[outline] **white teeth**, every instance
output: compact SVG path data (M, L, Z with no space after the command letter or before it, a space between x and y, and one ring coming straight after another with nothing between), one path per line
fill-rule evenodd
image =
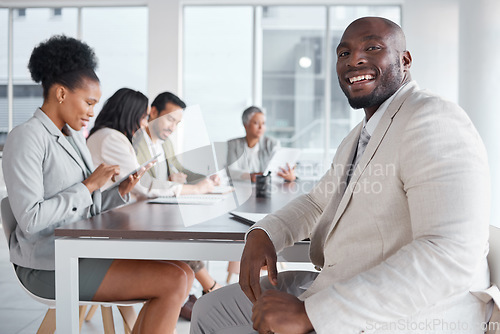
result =
M350 83L352 84L352 83L364 80L370 80L374 79L374 76L370 75L360 75L355 77L349 78Z

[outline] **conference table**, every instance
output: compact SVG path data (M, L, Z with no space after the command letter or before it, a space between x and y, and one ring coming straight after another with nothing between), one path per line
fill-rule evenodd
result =
M56 285L56 322L58 333L79 333L78 296L78 258L141 259L164 260L239 261L244 247L244 237L250 226L232 216L229 212L234 211L249 213L269 213L278 210L295 197L307 192L315 185L312 181L286 183L280 182L273 183L270 197L263 198L257 197L254 185L244 183L235 185L235 191L221 196L221 200L210 205L198 204L152 204L145 200L115 208L93 217L55 229ZM309 262L308 242L302 241L278 254L278 261Z

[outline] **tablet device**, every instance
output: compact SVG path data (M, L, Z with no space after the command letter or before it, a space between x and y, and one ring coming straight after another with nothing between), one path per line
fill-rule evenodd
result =
M116 186L117 186L127 179L129 176L134 174L140 170L141 168L145 167L150 163L156 160L160 155L160 153L159 153L149 160L142 164L137 168L132 171L122 178L114 183L108 188L106 189L110 189ZM157 163L155 161L155 163L153 165Z
M276 150L273 154L271 159L268 164L263 174L266 175L270 172L275 175L279 171L281 167L286 169L287 163L292 167L295 165L300 155L301 151L300 149L295 148L281 147Z

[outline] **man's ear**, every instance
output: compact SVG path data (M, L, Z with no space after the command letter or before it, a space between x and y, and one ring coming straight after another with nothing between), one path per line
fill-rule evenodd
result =
M405 50L402 54L402 64L405 71L407 71L411 68L412 62L412 57L409 51Z
M159 113L157 109L156 106L152 106L150 112L149 121L155 120L157 117L158 119Z

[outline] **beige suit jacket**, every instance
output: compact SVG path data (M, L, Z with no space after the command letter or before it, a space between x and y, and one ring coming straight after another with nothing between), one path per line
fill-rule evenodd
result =
M187 175L187 183L195 183L206 177L200 174L195 173L185 168L176 157L174 149L171 141L167 138L164 142L162 146L165 154L167 167L169 176L177 171L181 172ZM143 163L147 161L152 158L151 154L149 150L148 145L144 137L147 133L143 130L139 130L134 136L133 142L133 146L135 150L137 155L137 159L139 163ZM154 178L158 178L155 173L154 168L152 168L147 172ZM172 168L173 166L175 170Z
M468 326L468 333L482 333L480 326L485 317L485 305L470 294L470 290L486 288L489 284L487 263L490 185L486 152L480 137L465 112L456 105L419 89L413 81L399 91L381 119L371 138L347 187L346 182L349 165L353 159L362 124L358 124L339 146L330 169L311 193L294 200L281 210L261 221L258 225L268 231L277 251L307 237L311 237L310 258L314 264L323 268L317 278L301 297L305 302L307 312L317 333L373 333L431 333L428 326L423 331L421 325L431 321L432 329L443 334L446 323Z

